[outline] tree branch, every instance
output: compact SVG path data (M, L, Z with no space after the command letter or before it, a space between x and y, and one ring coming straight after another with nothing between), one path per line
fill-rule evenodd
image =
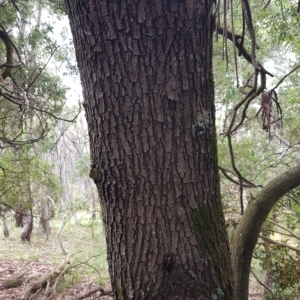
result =
M261 281L259 279L253 271L251 268L251 273L255 278L257 282L270 292L273 297L273 299L274 299L276 300L277 298L274 294L272 290L266 285Z
M233 42L233 38L234 40L235 38L235 45L240 52L243 57L251 64L253 65L252 63L252 59L251 55L244 47L239 40L243 37L239 35L234 35L234 38L232 32L231 32L227 30L227 38ZM272 77L274 77L274 75L269 72L258 62L257 63L259 72L266 74ZM218 27L217 30L218 33L222 35L224 34L224 30L222 27Z
M274 240L270 238L265 236L259 235L259 239L260 238L262 239L270 244L276 245L282 247L284 247L296 252L298 254L300 254L300 249L292 246L285 243L282 243Z
M280 228L290 233L291 236L299 240L300 240L300 236L296 235L294 232L287 228L271 220L267 220L267 222L268 222L279 227Z
M300 67L300 65L297 66L288 73L278 82L274 88L271 89L274 90L286 79L284 78L286 78Z
M256 196L254 200L250 202L245 211L244 214L234 232L231 241L231 248L233 269L235 270L234 276L235 288L240 299L247 299L249 284L249 275L253 250L256 244L263 224L269 214L274 206L280 199L283 195L300 185L300 162L295 167L277 176L266 184Z

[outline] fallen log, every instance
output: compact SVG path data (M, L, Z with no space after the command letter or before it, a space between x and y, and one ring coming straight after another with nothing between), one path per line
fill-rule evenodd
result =
M7 289L21 286L23 284L23 280L19 278L11 278L7 279L3 281L2 280L1 286Z

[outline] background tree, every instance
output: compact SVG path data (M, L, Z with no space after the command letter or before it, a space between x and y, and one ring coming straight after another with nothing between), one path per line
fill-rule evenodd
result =
M22 239L29 240L33 221L32 210L37 209L41 215L42 225L47 235L49 234L50 204L48 196L52 195L52 199L56 199L59 194L59 187L54 173L49 170L53 162L46 161L46 154L50 149L49 145L55 141L52 137L58 121L74 117L74 112L68 112L69 116L64 117L65 111L63 110L66 100L67 87L63 85L61 79L55 75L50 60L59 61L63 61L63 57L58 49L58 42L52 36L53 28L49 20L45 20L43 14L48 4L41 1L15 1L15 9L7 2L2 3L0 31L1 47L0 57L3 62L1 66L1 78L0 95L1 99L0 116L1 123L0 136L1 157L0 162L1 173L0 177L1 203L2 212L12 208L16 211L16 226L23 226L27 223ZM48 141L44 141L47 135Z

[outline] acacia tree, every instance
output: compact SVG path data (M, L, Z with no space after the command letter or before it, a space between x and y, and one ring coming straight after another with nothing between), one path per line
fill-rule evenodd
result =
M115 299L234 299L231 278L230 257L220 195L214 113L214 88L212 70L213 1L196 0L176 1L165 0L161 1L81 1L65 0L67 7L83 89L84 101L90 139L92 167L91 172L100 194L106 234L109 270Z

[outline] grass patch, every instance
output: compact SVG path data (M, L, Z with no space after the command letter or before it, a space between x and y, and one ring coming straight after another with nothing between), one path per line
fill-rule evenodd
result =
M67 254L73 254L71 261L73 266L60 283L59 290L67 289L74 283L79 282L87 277L100 284L109 284L109 276L107 267L105 235L99 215L96 220L92 220L90 214L82 211L76 213L76 217L80 221L80 225L76 224L74 216L70 215L58 215L53 219L50 220L50 225L51 231L48 238L43 234L37 220L35 221L34 228L31 237L31 242L21 242L21 234L23 229L14 227L14 223L13 216L8 216L7 220L10 235L6 239L3 235L0 239L0 260L7 258L12 260L31 261L41 259L47 264L56 266L66 259ZM58 233L63 224L64 224L59 236Z

